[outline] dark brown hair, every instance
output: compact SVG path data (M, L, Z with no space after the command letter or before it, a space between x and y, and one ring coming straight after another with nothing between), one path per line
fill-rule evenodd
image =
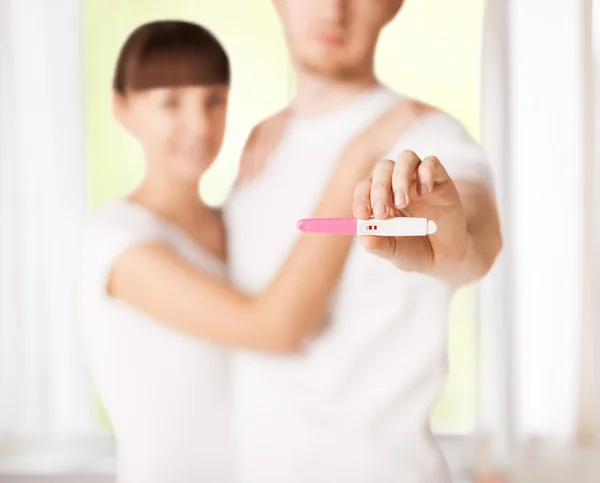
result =
M208 85L221 84L228 85L230 81L230 69L228 56L219 41L206 29L195 23L171 20L162 20L143 24L131 33L121 50L117 62L113 80L113 90L123 95L130 91L136 91L158 87L186 85Z

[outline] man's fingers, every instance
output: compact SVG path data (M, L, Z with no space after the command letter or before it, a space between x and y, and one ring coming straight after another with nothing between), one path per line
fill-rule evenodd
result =
M417 170L417 191L419 195L423 197L432 192L436 183L440 183L449 179L447 172L437 157L433 156L427 156L419 166Z
M391 258L394 253L395 246L396 240L392 237L363 236L360 236L360 241L366 251L367 251L383 258Z
M420 159L413 151L405 150L398 155L394 168L392 178L392 185L394 205L398 208L406 207L410 201L410 189L411 183L416 177L416 172L421 163Z
M355 188L353 206L354 217L358 219L368 219L371 215L371 205L370 198L372 178L366 178L359 182Z
M394 169L394 162L385 158L377 163L374 170L370 196L372 209L374 217L379 219L383 219L387 218L392 204L392 177Z

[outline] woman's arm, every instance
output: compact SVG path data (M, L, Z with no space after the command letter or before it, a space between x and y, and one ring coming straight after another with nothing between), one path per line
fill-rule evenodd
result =
M259 350L285 352L297 350L307 336L318 328L329 297L339 279L353 238L345 236L303 234L277 275L264 292L255 296L243 294L226 282L201 271L184 261L166 246L154 243L132 247L120 256L111 273L108 289L109 294L136 307L155 319L196 336L223 344ZM346 149L314 214L315 217L351 216L353 191L357 182L368 174L375 161L384 151L373 147L373 139L381 140L381 125L389 114L386 114ZM388 148L389 144L374 143Z
M330 294L338 281L353 237L302 234L299 241L273 281L263 293L253 296L242 293L228 283L198 269L177 255L170 247L156 243L135 246L125 251L116 262L110 276L108 288L109 294L141 310L155 319L196 336L223 344L260 350L284 352L296 350L306 336L317 328ZM360 155L356 149L343 157L314 216L351 216L353 187L360 178L368 173L367 162L358 163L353 158ZM348 169L341 169L341 165L348 165Z

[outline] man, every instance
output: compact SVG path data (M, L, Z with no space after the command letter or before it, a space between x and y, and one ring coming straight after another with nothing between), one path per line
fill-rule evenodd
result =
M241 287L253 293L265 288L297 238L296 220L310 216L345 145L384 113L403 100L407 115L417 119L398 135L388 157L375 165L372 177L361 182L355 191L354 214L357 218L409 216L433 218L439 227L435 235L415 238L364 237L352 248L336 294L332 295L323 333L296 355L286 357L248 353L237 354L233 370L234 412L240 483L392 483L449 482L449 475L428 425L429 413L442 389L446 373L446 323L453 289L486 275L502 245L489 171L482 151L452 117L394 93L378 83L373 70L375 48L380 31L400 10L403 0L275 0L275 5L283 24L296 75L296 95L288 109L254 128L245 150L241 177L226 207L231 277Z

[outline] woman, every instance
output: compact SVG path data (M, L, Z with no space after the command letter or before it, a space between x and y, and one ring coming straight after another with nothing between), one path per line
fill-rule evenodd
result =
M218 213L207 206L198 194L198 182L217 156L223 140L230 76L228 57L219 42L203 27L182 21L157 21L142 26L131 34L120 53L114 78L114 113L119 122L140 144L147 160L144 180L128 197L107 203L89 218L83 238L80 295L85 343L92 376L113 425L118 451L118 480L122 483L230 481L232 464L229 431L229 400L226 346L283 353L299 350L304 340L319 328L320 317L342 270L352 237L321 237L302 235L289 259L264 293L252 297L235 289L225 281L224 230ZM348 147L314 216L350 216L354 185L367 174L377 154L365 152L377 131L375 127Z

